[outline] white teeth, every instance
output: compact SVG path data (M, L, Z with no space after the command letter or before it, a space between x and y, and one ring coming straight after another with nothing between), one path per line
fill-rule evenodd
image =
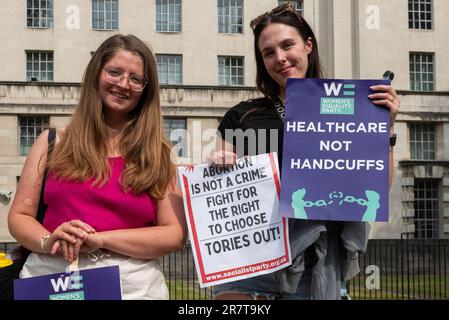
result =
M112 95L118 98L123 99L127 99L127 96L114 92L111 92Z

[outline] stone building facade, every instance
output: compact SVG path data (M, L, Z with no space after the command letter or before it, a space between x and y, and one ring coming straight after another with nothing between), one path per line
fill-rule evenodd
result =
M212 144L213 133L226 110L240 101L260 96L255 87L255 66L252 32L248 25L251 19L278 4L276 0L43 0L4 1L0 10L0 66L0 191L6 195L0 197L0 242L13 241L7 230L6 217L11 203L6 200L10 191L14 195L26 154L37 132L45 125L64 127L78 101L83 72L92 53L103 40L116 33L134 34L148 43L156 54L162 87L161 99L168 135L173 129L184 128L188 131L181 157L185 163L200 163ZM394 155L394 177L390 195L390 223L374 223L371 238L449 238L449 59L445 58L449 50L448 22L449 2L444 0L296 0L298 9L310 24L317 35L324 72L327 78L354 79L380 78L386 69L395 71L394 85L401 95L402 103L396 126L398 137Z

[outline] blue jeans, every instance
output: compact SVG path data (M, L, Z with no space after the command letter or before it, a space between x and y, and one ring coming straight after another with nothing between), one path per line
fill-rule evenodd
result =
M311 269L306 269L303 273L296 292L292 294L281 293L278 277L276 272L255 277L214 286L213 291L216 296L227 293L235 293L246 294L250 296L254 299L258 297L265 297L269 300L310 300L311 294Z

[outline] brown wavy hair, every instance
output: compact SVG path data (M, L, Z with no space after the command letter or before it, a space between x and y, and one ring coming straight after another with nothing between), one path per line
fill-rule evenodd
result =
M278 101L279 90L279 86L271 77L266 69L260 49L258 44L261 33L270 23L281 23L295 28L305 43L310 37L312 44L312 52L308 56L308 66L305 78L322 78L322 71L320 66L320 62L317 41L313 30L303 17L292 11L286 11L278 15L270 16L258 23L254 28L254 47L257 70L256 79L257 88L271 101Z
M120 180L124 191L132 190L136 195L145 192L157 199L162 198L168 185L172 182L175 176L175 168L170 159L171 144L163 137L163 124L159 93L159 84L156 64L153 53L145 43L133 35L114 35L103 42L93 55L84 73L80 99L69 124L61 136L60 142L56 145L48 166L57 177L79 182L94 178L94 185L104 185L110 176L110 171L107 142L109 135L105 120L104 108L99 93L99 80L103 66L114 57L117 50L123 49L141 57L144 64L144 76L147 82L137 106L128 114L128 119L123 129L118 145L119 154L125 159L126 165Z

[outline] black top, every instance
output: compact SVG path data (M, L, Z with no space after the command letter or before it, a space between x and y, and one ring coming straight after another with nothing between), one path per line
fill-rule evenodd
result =
M283 134L284 124L274 107L274 103L266 98L260 98L241 102L227 111L218 128L223 139L235 146L239 158L245 155L252 155L263 154L269 152L277 152L280 171L282 166ZM305 255L305 267L309 268L316 263L316 257L313 251L313 246L306 248ZM252 130L255 141L249 141L254 138L245 138L243 145L243 155L236 145L238 137L238 129L242 129L241 133L245 134L250 137ZM289 228L290 232L297 229L298 225L302 224L304 220L293 219L289 219ZM277 136L270 136L270 129L277 133ZM230 134L226 137L226 129L231 129Z
M283 123L276 112L273 103L265 97L241 102L227 111L218 128L223 139L234 145L236 153L239 158L246 155L253 155L262 154L270 152L277 152L279 164L280 168L282 164ZM237 141L243 141L243 145L240 143Z

